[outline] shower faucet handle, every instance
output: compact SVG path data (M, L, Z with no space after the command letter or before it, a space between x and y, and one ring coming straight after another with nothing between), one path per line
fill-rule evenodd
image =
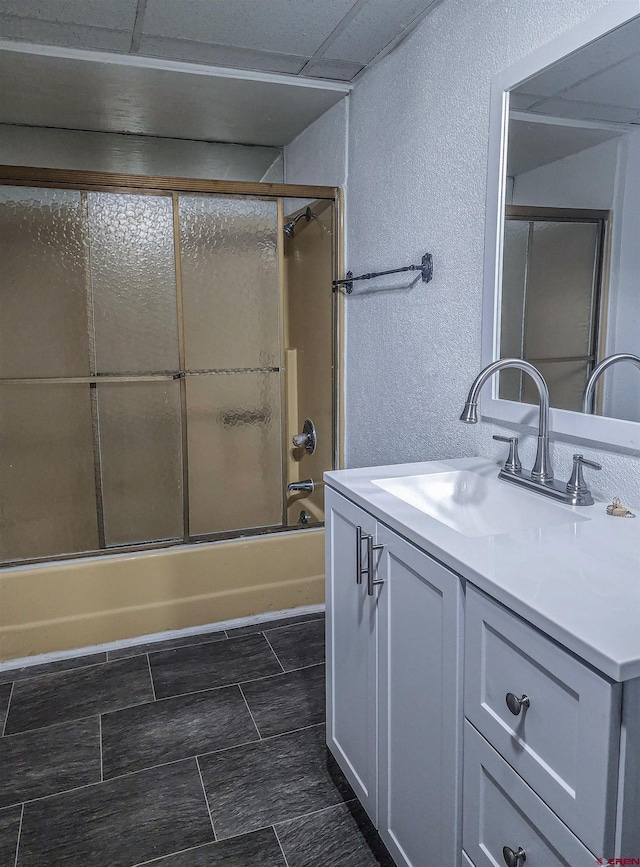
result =
M309 454L313 454L315 452L317 444L317 435L314 423L311 419L306 419L303 428L303 432L292 437L292 442L295 448L304 448Z
M493 435L493 440L504 442L509 444L510 448L508 457L504 465L503 470L508 473L517 473L521 472L522 468L518 452L518 447L519 437L507 437L499 435Z

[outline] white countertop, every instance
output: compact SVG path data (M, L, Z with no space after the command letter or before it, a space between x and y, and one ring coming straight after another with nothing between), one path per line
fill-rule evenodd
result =
M619 681L640 677L640 516L634 519L608 517L604 502L585 507L558 506L590 520L527 531L477 537L464 535L372 483L376 480L465 469L495 479L500 467L484 458L465 458L453 460L326 472L327 484L519 615L523 617L612 680ZM526 497L541 497L502 482Z

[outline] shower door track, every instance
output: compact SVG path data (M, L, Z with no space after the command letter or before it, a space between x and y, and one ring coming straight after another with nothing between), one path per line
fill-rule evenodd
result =
M0 165L0 184L78 189L85 189L123 192L141 190L152 193L180 193L184 192L235 195L245 197L254 196L276 198L283 197L329 199L337 203L339 198L339 188L330 186L214 180L165 176L151 176L89 171L73 171L58 169Z

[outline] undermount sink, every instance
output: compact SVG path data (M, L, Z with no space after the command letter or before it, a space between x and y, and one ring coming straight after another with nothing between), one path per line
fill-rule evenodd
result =
M372 483L465 536L476 537L512 533L581 522L591 519L570 508L561 506L536 495L519 490L496 479L489 478L467 470L374 480Z

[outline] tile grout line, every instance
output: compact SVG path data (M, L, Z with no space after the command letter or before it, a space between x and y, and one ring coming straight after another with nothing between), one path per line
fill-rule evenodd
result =
M285 867L289 867L288 860L276 829L275 825L271 825L272 828L277 841L285 863Z
M51 722L46 725L42 725L32 728L26 729L8 734L3 736L9 738L45 731L52 728L70 725L92 719L96 716L107 715L153 703L152 699L151 701L144 701L107 711L97 711L92 714L84 716L67 718L57 722ZM176 698L182 696L175 696Z
M270 828L276 829L276 825L280 825L306 818L334 809L356 803L360 803L356 797L333 804L330 804L324 807L286 819L284 819L274 824L265 825L238 832L222 838L215 842L224 842L235 839Z
M24 802L22 805L20 820L17 839L16 842L16 850L14 863L14 867L17 867L18 863L19 848L22 828L25 806Z
M195 759L198 772L208 813L210 820L212 831L214 838L214 842L218 842L218 838L215 830L215 826L213 820L206 790L203 779L198 757L196 755Z
M262 740L262 736L256 722L248 702L246 697L243 691L240 682L237 685L240 692L250 715L257 732L259 740Z
M155 765L151 765L134 771L129 771L109 778L103 781L103 785L114 781L148 771L188 761L193 758L197 759L210 755L215 755L235 749L266 744L273 740L303 731L324 726L326 723L320 722L282 733L265 737L259 741L255 740L247 741L228 747L192 756L188 756ZM56 792L53 792L39 797L27 799L24 803L32 803L43 800L64 795L94 786L101 785L99 780ZM16 806L21 802L17 801L11 804L6 804L5 807Z
M153 696L153 701L156 702L157 698L155 688L150 661L150 656L148 652L145 654L147 661L148 669L151 683Z
M286 673L284 667L278 657L265 632L262 632L263 635L273 654L281 668L283 673Z
M24 803L32 803L50 798L61 796L97 785L110 783L116 780L164 767L210 755L214 755L238 748L252 746L289 734L303 730L297 729L277 735L272 735L260 740L248 740L235 745L194 755L186 756L167 762L162 762L158 764L145 766L137 770L127 771L101 781L95 781L35 797L26 799ZM23 802L17 801L9 804L5 804L2 808L16 806ZM320 723L304 727L302 728L313 728L324 724Z
M2 731L0 732L0 736L4 737L9 716L10 709L15 685L15 681L12 683L6 710L6 712L2 727Z
M33 674L15 678L14 683L41 678L49 678L79 672L85 671L90 668L97 668L106 665L110 662L125 661L123 660L108 660L106 651L105 653L105 659L99 662L95 662L80 666L71 667L49 672L41 672L38 674ZM0 675L9 672L21 672L29 669L28 665L26 668L7 669L0 671ZM41 665L49 665L46 662ZM37 665L32 667L35 668L40 667ZM8 680L3 683L12 682ZM4 685L1 681L0 685Z
M153 865L158 863L167 858L192 852L213 844L209 843L204 843L189 847L185 849L176 850L172 852L141 862L137 862L131 867L148 867L148 865Z
M316 663L312 663L309 665L303 666L274 674L248 680L244 680L237 683L241 684L246 684L255 683L281 677L296 672L304 671L305 670L326 665L324 659L322 662Z
M287 822L296 821L303 819L343 806L355 803L360 803L356 797L341 801L337 804L333 804L295 816L290 819L285 819L278 822L273 826L275 831L276 825L286 824Z
M99 738L100 760L100 782L104 782L103 761L103 748L102 725L102 714L98 714L99 728Z

